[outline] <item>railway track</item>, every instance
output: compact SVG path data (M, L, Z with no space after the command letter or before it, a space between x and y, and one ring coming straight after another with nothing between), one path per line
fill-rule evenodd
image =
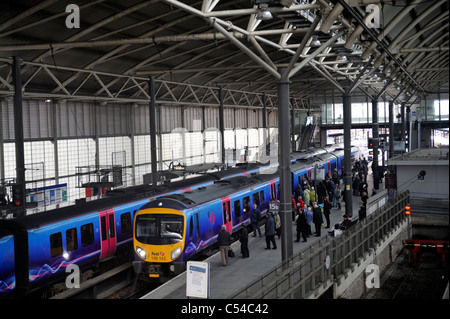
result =
M382 275L380 288L374 288L361 297L365 299L441 299L448 284L449 280L449 265L444 266L442 255L431 253L423 253L418 257L415 266L413 263L413 259L409 252L405 249L394 262L386 269Z

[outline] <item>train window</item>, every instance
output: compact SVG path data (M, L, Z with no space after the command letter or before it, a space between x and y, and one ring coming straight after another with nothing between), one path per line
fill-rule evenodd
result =
M235 202L234 200L234 206L235 218L237 218L241 216L240 200L236 200Z
M104 217L101 217L101 227L102 241L108 240L107 239L107 232L106 217L102 216Z
M121 232L124 233L125 233L131 230L132 229L131 220L131 214L132 213L128 212L121 215Z
M109 232L110 238L114 238L115 236L115 225L114 214L110 214L112 215L109 215L109 228L110 226Z
M244 214L249 213L251 209L250 205L250 201L249 196L247 196L243 198L243 212Z
M190 217L189 228L189 237L192 237L193 235L194 226L193 223L193 216Z
M199 219L198 213L195 214L196 224L197 236L200 236L200 232ZM182 230L181 233L182 235Z
M72 251L77 249L78 247L77 232L76 228L73 228L66 231L66 243L67 251Z
M260 201L259 194L258 193L254 193L253 196L253 203L257 205L258 207L262 206L260 205Z
M92 223L84 225L81 226L81 243L82 247L85 247L94 243L94 228Z
M261 205L262 204L266 203L265 202L264 197L265 199L264 195L264 191L262 189L260 192Z
M57 257L61 255L62 255L63 251L62 242L62 235L60 231L59 233L57 233L50 235L50 241L51 257Z

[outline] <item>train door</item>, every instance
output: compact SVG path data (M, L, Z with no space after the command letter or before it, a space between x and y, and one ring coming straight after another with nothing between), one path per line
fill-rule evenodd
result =
M327 161L327 174L331 177L332 174L330 161Z
M231 209L231 205L229 196L226 197L221 199L222 203L223 222L226 227L226 231L228 231L231 235L232 231L232 222Z
M271 180L273 181L270 181L270 185L271 193L270 191L271 197L270 195L271 199L277 199L277 195L276 184L275 180Z
M115 216L113 208L108 210L99 212L100 219L101 241L101 254L100 259L102 259L111 256L115 253L116 247L115 221Z

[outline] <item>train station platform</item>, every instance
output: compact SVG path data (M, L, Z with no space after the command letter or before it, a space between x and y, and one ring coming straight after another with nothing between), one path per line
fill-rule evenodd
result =
M215 254L204 261L208 262L210 267L210 299L226 299L247 286L249 284L274 268L282 261L281 250L281 240L276 237L277 249L265 250L266 245L264 233L264 226L261 226L262 236L253 237L253 232L249 233L249 245L250 257L243 259L240 253L240 244L238 240L232 244L232 248L236 255L234 258L228 258L228 263L225 267L222 265L220 253ZM186 273L184 272L141 298L142 299L186 299ZM299 242L295 242L296 236L296 226L293 224L293 247L294 255L319 241L319 239L329 235L328 231L332 230L334 225L343 221L343 216L345 212L344 205L341 210L337 210L334 206L331 210L330 219L330 229L325 229L326 223L321 229L321 236L317 237L314 235L309 236L307 242L303 242L301 238ZM353 217L357 217L360 206L361 197L352 195L352 203ZM372 193L371 177L368 182L370 194ZM311 227L314 234L315 228L312 223ZM380 192L384 185L380 184Z

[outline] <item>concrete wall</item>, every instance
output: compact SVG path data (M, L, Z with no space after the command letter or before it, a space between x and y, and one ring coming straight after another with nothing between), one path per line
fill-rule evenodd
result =
M384 269L391 263L392 263L401 251L403 247L403 240L410 238L411 226L410 218L408 218L387 236L385 236L384 241L379 244L369 253L365 253L364 257L360 258L358 263L353 264L351 269L347 270L346 274L338 277L334 284L333 291L333 297L336 299L358 299L369 290L366 286L366 269L368 265L373 264L378 265L380 277ZM369 288L373 290L377 288Z
M449 193L449 165L426 165L425 163L422 165L397 165L397 183L399 192L409 189L412 198L441 198L448 199ZM423 181L420 181L416 178L421 170L425 170L426 174Z

